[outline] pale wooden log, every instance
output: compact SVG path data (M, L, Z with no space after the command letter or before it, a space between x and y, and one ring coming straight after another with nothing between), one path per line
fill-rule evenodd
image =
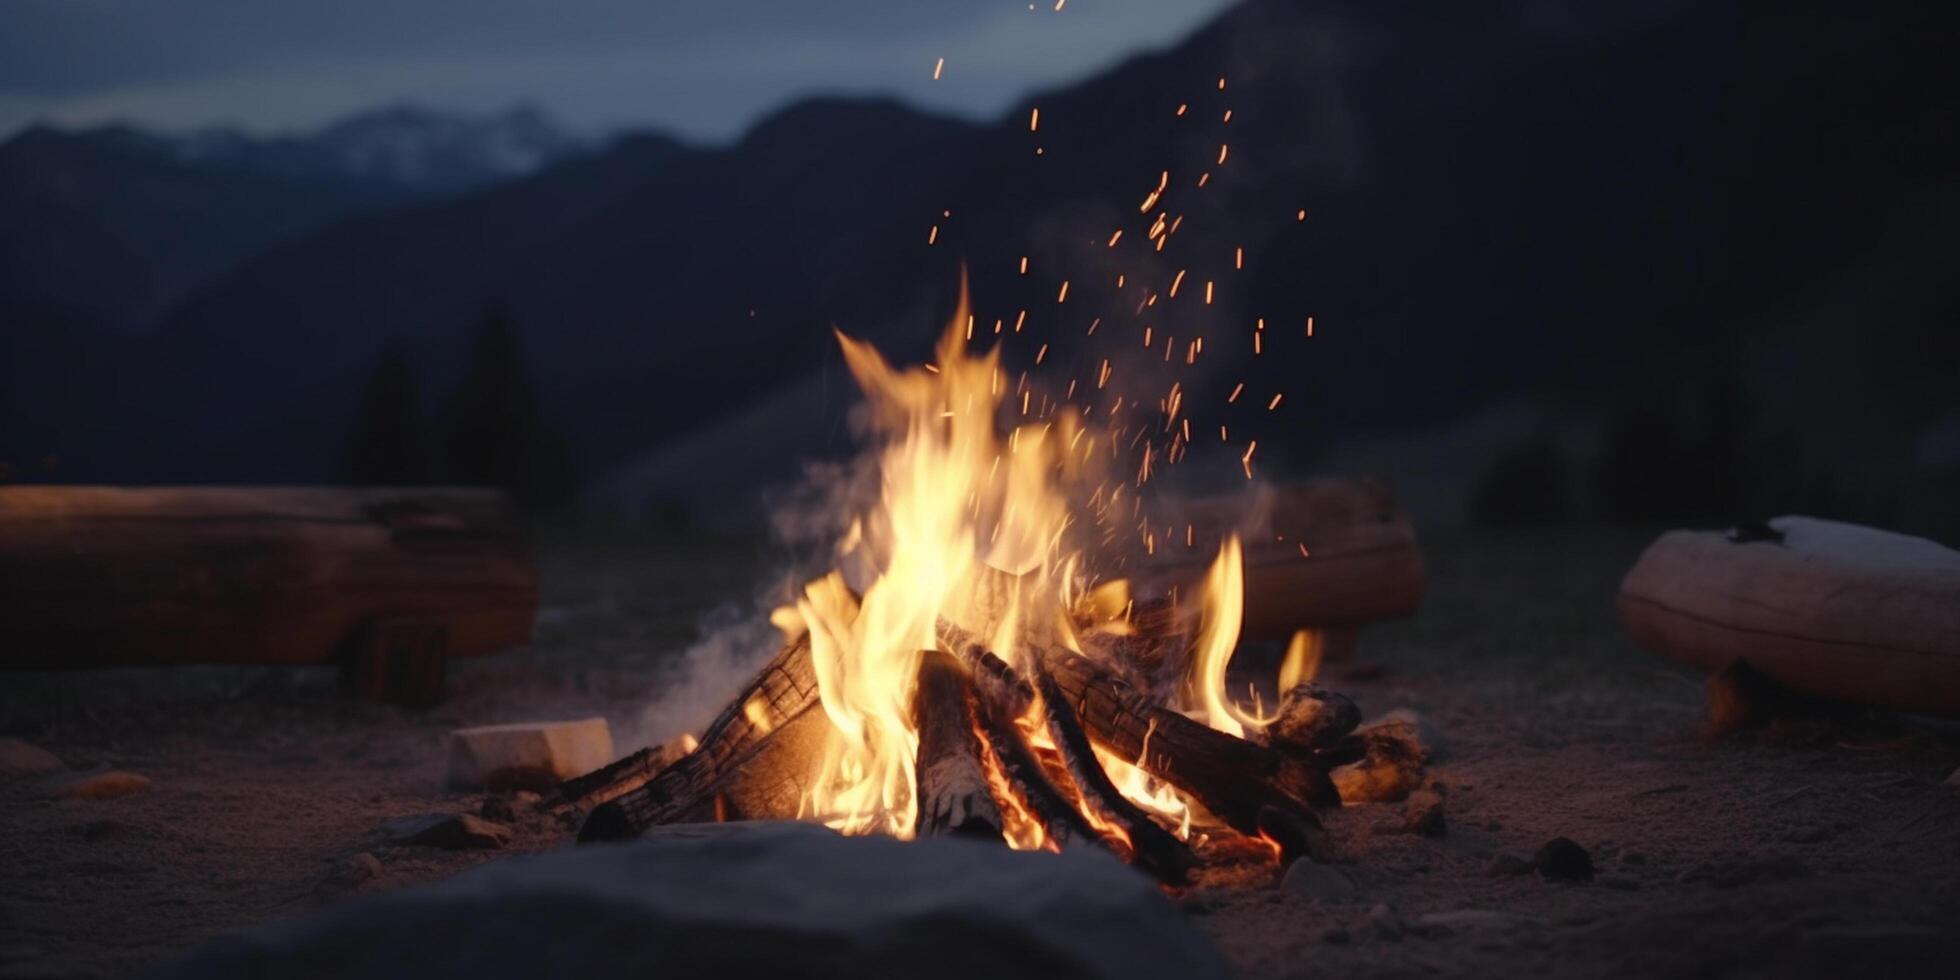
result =
M1960 717L1960 553L1930 541L1875 529L1803 517L1773 519L1764 535L1733 541L1721 532L1669 531L1648 548L1623 580L1618 605L1626 629L1638 643L1673 660L1713 671L1741 660L1786 689L1815 697L1858 702L1917 712Z
M537 601L537 574L522 545L505 495L491 490L456 488L185 487L144 489L77 486L0 486L0 666L43 668L200 663L325 664L406 645L376 624L414 624L428 633L437 658L489 653L529 642Z
M643 785L598 806L588 816L578 836L581 842L631 838L663 824L731 819L792 819L820 771L823 743L831 724L821 708L817 681L806 635L788 645L731 701L702 734L698 747Z
M547 789L564 779L589 770L613 756L613 741L605 718L595 717L572 721L519 723L467 728L451 732L447 779L452 789Z
M964 669L954 657L939 651L925 651L921 657L912 711L914 726L920 736L915 763L917 779L916 836L960 836L1001 842L1003 819L991 791L981 755L982 749L975 732L970 695Z

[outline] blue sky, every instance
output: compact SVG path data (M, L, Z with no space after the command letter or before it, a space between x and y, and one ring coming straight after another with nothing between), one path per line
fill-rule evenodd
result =
M226 123L263 131L305 128L360 107L403 101L478 112L530 101L580 129L654 125L700 139L723 139L787 99L810 93L888 93L925 107L971 116L992 114L1030 90L1074 79L1133 52L1174 42L1225 7L1228 0L1067 0L1058 12L1049 0L875 0L136 0L0 0L0 133L38 119L75 125L127 120L167 129ZM942 79L931 79L934 62L946 58Z

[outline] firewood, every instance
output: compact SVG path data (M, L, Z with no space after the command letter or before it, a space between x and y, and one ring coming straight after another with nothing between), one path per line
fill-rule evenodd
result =
M557 786L560 800L565 803L594 807L642 786L692 750L683 746L683 739L674 739L660 745L645 747L603 767L564 781Z
M1135 760L1145 771L1178 787L1241 833L1257 833L1259 809L1270 805L1317 824L1309 801L1331 803L1324 788L1325 773L1315 760L1292 757L1213 729L1152 702L1128 682L1085 657L1066 650L1044 649L1038 655L1042 668L1078 716L1089 734L1119 757Z
M976 739L967 674L953 656L939 651L925 651L921 657L912 709L913 723L919 735L915 769L917 776L916 836L959 836L1002 841L1002 816L993 796L981 758L981 743Z
M641 786L594 808L578 834L581 842L630 838L662 824L730 819L784 819L796 816L798 805L820 766L820 753L829 721L819 707L819 693L807 637L799 637L767 664L706 729L697 748Z
M1277 714L1265 733L1268 742L1281 750L1309 753L1332 745L1351 733L1361 722L1360 710L1350 698L1312 683L1301 683L1283 694Z
M1119 829L1132 845L1134 863L1170 883L1181 883L1198 862L1188 847L1118 791L1101 765L1069 699L1045 671L1037 671L1035 681L1048 731L1061 754L1084 805L1103 822Z
M1043 828L1048 839L1063 851L1076 846L1102 844L1101 838L1090 826L1070 798L1049 779L1013 720L1014 714L982 698L978 713L982 731L1008 785Z

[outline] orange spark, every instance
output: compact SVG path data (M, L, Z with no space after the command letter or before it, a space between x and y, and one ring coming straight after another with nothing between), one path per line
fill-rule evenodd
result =
M1228 403L1234 403L1242 392L1244 387L1244 382L1239 382L1228 397Z
M932 245L936 243L937 234L939 229L937 225L933 225L929 231L928 240L928 245Z
M1186 270L1179 270L1169 288L1168 293L1169 297L1175 297L1178 289L1186 274Z
M1065 280L1060 287L1057 302L1059 304L1065 302L1068 293L1069 285L1069 281Z
M1118 242L1123 234L1122 229L1117 229L1112 235L1107 243L1109 247L1113 248Z
M1243 246L1235 248L1235 269L1243 269Z
M1036 107L1031 109L1030 124L1030 132L1038 131L1039 115L1039 109Z
M1257 441L1253 440L1249 444L1247 449L1241 460L1246 476L1249 481L1252 477L1252 473L1251 460L1256 449Z
M1217 164L1221 165L1226 161L1229 148L1227 144L1221 144L1217 160Z
M1283 393L1276 393L1269 402L1268 410L1273 411L1280 405L1283 398Z
M941 57L937 59L932 76L934 80L939 80L942 74L945 62L945 58Z
M1205 288L1205 304L1210 306L1213 302L1213 298L1214 284L1212 280L1207 280Z
M1019 274L1026 275L1028 271L1029 259L1025 255L1020 258L1019 269Z

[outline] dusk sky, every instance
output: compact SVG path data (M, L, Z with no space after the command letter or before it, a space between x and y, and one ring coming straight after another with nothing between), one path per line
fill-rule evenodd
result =
M529 101L578 128L659 127L700 139L725 139L785 100L811 93L888 93L920 106L972 116L992 114L1030 90L1071 80L1136 51L1172 43L1225 6L1228 0L1066 0L1059 12L1050 0L718 0L338 0L322 3L245 0L0 0L0 135L36 119L76 125L122 120L172 130L227 122L262 131L306 128L362 107L402 101L477 112ZM944 75L934 82L933 65L944 57Z

